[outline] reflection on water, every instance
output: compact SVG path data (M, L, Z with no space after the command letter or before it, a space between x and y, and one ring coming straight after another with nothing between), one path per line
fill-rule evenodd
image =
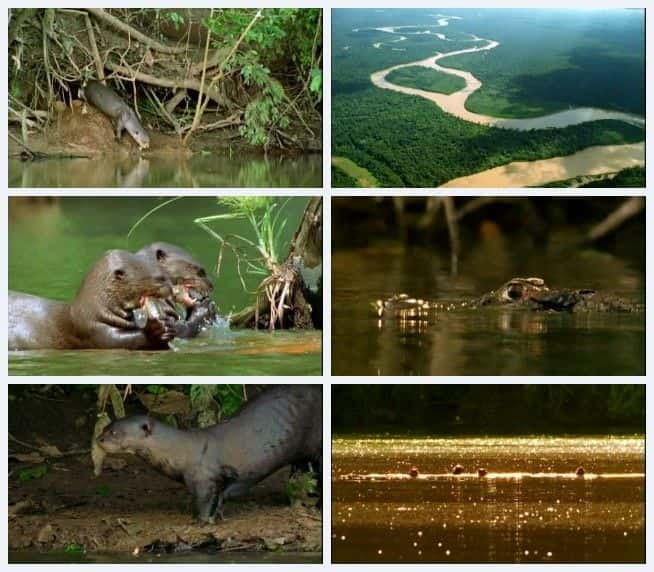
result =
M147 158L125 158L118 156L106 156L95 159L73 159L24 162L14 159L9 159L9 187L48 187L52 188L67 187L238 187L320 187L322 183L322 159L320 155L304 155L293 157L267 157L240 153L235 155L196 154L189 158L174 156L155 156Z
M451 277L447 269L448 260L434 251L386 247L335 251L332 260L333 275L332 336L333 373L337 375L613 375L621 374L643 375L645 371L645 314L538 312L509 309L448 309L448 303L470 300L517 276L539 276L556 288L592 288L612 293L631 301L642 302L644 297L644 275L621 259L596 251L563 249L556 244L535 254L532 249L522 249L520 244L507 244L501 239L480 244L461 261L459 277ZM407 321L378 319L370 303L402 292L421 298L443 302L444 310L426 319Z
M332 443L332 556L334 562L644 562L644 439L639 437L580 437L452 438L385 438L334 439ZM451 475L454 464L462 464L467 474ZM577 477L574 470L581 464L589 476ZM414 466L420 468L420 477L411 478L408 472ZM480 478L474 472L481 467L487 468L489 474Z

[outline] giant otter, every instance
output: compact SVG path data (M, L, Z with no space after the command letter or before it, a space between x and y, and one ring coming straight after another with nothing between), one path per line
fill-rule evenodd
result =
M171 284L162 271L156 266L128 252L120 250L110 250L99 259L85 277L74 300L70 303L50 300L27 294L16 292L9 292L8 317L8 338L10 350L51 349L107 349L111 348L138 349L167 349L169 340L174 337L174 330L168 320L149 320L143 329L134 324L133 313L148 297L169 298L172 294ZM175 315L171 308L171 318Z
M314 463L314 467L320 468L322 456L322 390L320 385L285 385L268 388L251 400L234 416L224 422L202 429L183 431L144 415L130 417L115 421L106 427L96 441L108 453L130 452L137 455L167 476L184 483L194 497L199 519L204 522L213 522L216 512L222 517L222 505L227 499L244 494L251 487L282 467Z
M157 265L162 269L172 282L175 300L186 309L186 316L175 323L176 337L189 338L197 336L204 327L210 325L216 317L216 307L210 296L214 286L201 263L195 260L188 252L177 246L163 242L157 242L141 248L135 255Z
M81 95L90 103L111 119L115 127L117 140L121 139L122 131L126 130L138 145L140 149L148 149L150 141L148 133L144 129L141 124L138 117L132 108L110 88L95 80L91 80L82 88Z

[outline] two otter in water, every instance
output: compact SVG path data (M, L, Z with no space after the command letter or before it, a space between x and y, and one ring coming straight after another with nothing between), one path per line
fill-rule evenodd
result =
M50 300L18 292L9 292L8 317L8 344L10 350L51 349L117 349L150 350L167 349L169 341L176 337L194 337L215 318L215 306L209 295L214 287L203 267L181 248L164 243L154 243L133 254L122 250L110 250L99 259L86 276L74 300L70 303ZM175 303L183 308L186 314L180 316L175 307ZM158 309L155 316L151 308Z

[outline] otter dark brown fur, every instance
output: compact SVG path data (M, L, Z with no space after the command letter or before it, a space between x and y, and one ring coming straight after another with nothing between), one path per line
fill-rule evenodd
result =
M183 431L144 415L131 417L116 421L107 426L98 438L99 445L108 453L130 452L137 455L166 475L185 484L194 497L198 516L203 522L213 522L216 513L222 516L221 509L224 501L240 495L272 473L288 465L297 466L311 463L315 470L320 469L322 457L322 389L320 385L284 385L268 388L250 401L234 416L224 422L204 429Z
M70 303L50 300L27 294L16 292L9 292L8 319L9 350L52 349L106 349L113 348L136 349L164 349L168 347L168 341L174 337L174 328L164 320L149 320L144 329L138 329L133 319L133 310L139 307L145 296L167 298L173 295L170 282L160 269L126 251L112 250L104 254L95 264L84 279L74 300Z

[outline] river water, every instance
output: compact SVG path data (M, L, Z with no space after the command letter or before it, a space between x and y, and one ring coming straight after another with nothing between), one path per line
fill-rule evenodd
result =
M205 187L322 187L322 157L317 154L288 157L281 156L271 157L239 153L234 155L196 154L189 158L179 157L154 156L147 159L124 158L117 156L107 156L91 159L69 159L23 162L16 159L9 159L9 187L47 187L52 188L75 187L116 187L127 188L150 187L186 187L190 188Z
M475 113L466 109L466 101L471 95L482 87L482 82L468 71L446 67L437 63L448 57L491 50L500 45L497 41L481 38L471 34L469 41L482 44L464 49L438 53L425 59L392 66L373 73L370 77L371 82L379 88L424 98L434 103L445 112L465 121L489 126L522 131L539 129L560 128L592 121L612 119L640 126L645 126L645 118L636 115L595 108L573 108L539 117L527 118L501 118ZM617 172L622 169L645 164L644 143L633 145L593 147L569 156L552 158L531 162L516 162L450 181L442 186L479 188L488 187L525 187L542 185L549 182L568 179L584 175L592 175ZM465 81L465 87L451 94L445 94L394 84L385 78L396 69L418 66L461 78ZM394 42L405 41L410 34L433 34L430 29L433 25L428 25L421 30L409 33L399 27L374 28L379 31L400 36ZM448 27L448 18L441 18L435 26ZM443 34L434 34L443 40L449 39Z
M378 320L370 302L403 292L415 297L444 302L469 300L495 288L516 276L538 276L554 287L595 288L638 302L644 301L645 283L644 269L632 260L572 247L575 238L566 235L554 237L550 247L534 250L528 242L515 237L498 237L481 242L461 259L458 277L449 276L447 256L433 250L415 248L407 251L391 245L333 251L332 263L332 373L340 375L645 375L645 314L534 312L501 308L465 309L438 312L427 321L402 322L391 319Z
M59 300L69 300L73 298L84 276L94 262L109 248L124 248L134 251L154 241L170 242L187 249L212 275L218 255L218 243L193 223L193 218L226 212L210 197L185 198L161 209L136 229L128 244L126 236L131 226L150 209L164 201L154 198L64 198L49 200L9 199L9 289ZM270 333L263 331L229 330L224 322L194 340L173 340L174 351L157 352L101 351L13 351L9 353L9 374L43 375L319 375L321 371L321 354L322 336L320 331L286 331ZM213 274L214 288L213 296L222 317L252 304L253 294L242 290L233 256L226 252L220 276ZM287 222L283 235L286 245L290 241L303 213L308 198L298 197L290 200L285 210ZM217 228L221 233L251 234L242 220L224 220ZM247 280L249 289L254 290L260 277Z
M571 155L535 161L517 161L498 167L448 181L441 187L458 188L530 187L543 185L556 181L563 181L582 176L590 176L616 172L629 167L643 166L645 162L645 142L632 144L599 146L588 147Z
M334 438L332 442L332 558L334 562L404 563L449 562L644 562L645 443L643 437L510 437L410 438L386 435L361 438ZM450 467L461 463L467 474L453 476ZM574 470L581 464L586 471L585 477L577 477ZM407 476L412 466L419 467L419 478ZM475 472L482 466L489 471L482 479Z

